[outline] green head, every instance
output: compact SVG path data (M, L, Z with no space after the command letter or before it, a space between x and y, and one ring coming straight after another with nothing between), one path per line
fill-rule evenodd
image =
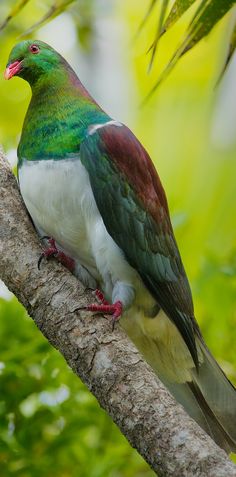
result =
M64 58L51 47L42 41L34 40L27 40L19 43L11 51L4 76L7 80L15 76L19 76L28 82L32 89L32 96L23 127L20 143L18 149L19 164L25 159L32 160L64 158L68 155L77 155L81 141L86 137L89 125L107 122L109 118L96 103L83 86L76 74Z
M51 47L42 41L36 40L26 40L17 44L11 51L5 72L5 79L9 79L15 76L19 76L29 82L32 87L42 76L54 73L59 70L62 64L69 66L59 53L58 53Z

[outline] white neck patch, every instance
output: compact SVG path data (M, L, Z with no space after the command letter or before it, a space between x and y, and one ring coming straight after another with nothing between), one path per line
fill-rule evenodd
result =
M91 135L93 135L98 129L112 125L114 126L121 127L123 126L123 124L115 120L112 120L105 123L97 124L89 126L88 130L88 134Z

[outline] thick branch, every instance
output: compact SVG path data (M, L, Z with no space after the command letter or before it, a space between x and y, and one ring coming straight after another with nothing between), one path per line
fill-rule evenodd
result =
M111 325L108 319L83 313L79 314L74 310L94 300L94 296L82 286L74 276L59 264L53 261L42 266L41 271L37 270L37 261L41 251L39 242L21 199L16 182L4 157L0 153L0 276L8 287L18 298L28 311L41 331L54 347L58 349L65 358L69 365L95 395L101 405L109 414L130 442L160 476L191 477L203 476L210 477L236 477L236 468L221 449L186 415L181 406L177 404L140 356L119 326L111 333Z

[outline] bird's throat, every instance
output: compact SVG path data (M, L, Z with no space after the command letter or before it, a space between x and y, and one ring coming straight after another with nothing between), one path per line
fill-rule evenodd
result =
M109 118L88 95L85 95L81 83L75 75L66 79L60 78L56 81L52 79L47 84L39 83L32 90L32 98L25 119L20 143L18 148L19 166L23 159L31 160L52 159L64 159L73 155L78 155L81 141L86 137L88 127L93 124L107 122Z

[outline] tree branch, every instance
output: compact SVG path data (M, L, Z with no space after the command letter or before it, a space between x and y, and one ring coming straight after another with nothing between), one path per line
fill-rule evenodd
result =
M61 265L53 261L44 265L38 270L37 263L41 250L38 239L24 207L16 181L4 156L0 152L0 276L7 286L25 307L41 331L51 344L59 350L73 370L82 380L96 397L101 405L109 414L129 441L160 476L191 477L203 476L210 477L236 477L236 468L226 455L185 413L182 407L177 404L141 357L119 326L112 333L109 319L82 312L78 314L75 310L94 300L92 293L85 290L75 277Z

